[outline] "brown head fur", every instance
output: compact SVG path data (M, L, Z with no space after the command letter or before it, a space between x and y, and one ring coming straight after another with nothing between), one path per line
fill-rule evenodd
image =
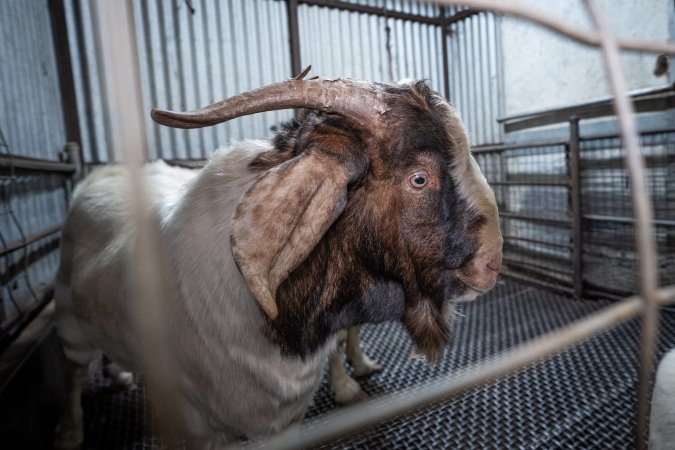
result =
M301 219L288 221L288 240L300 242L311 241L302 255L295 255L282 270L275 268L283 249L269 256L271 268L270 285L278 309L268 322L267 334L287 352L302 355L310 354L332 333L349 325L390 320L402 320L419 350L431 360L437 359L449 339L447 303L456 298L472 297L493 285L498 272L497 259L501 262L501 237L494 196L470 154L467 137L460 119L450 105L422 82L396 86L376 85L386 96L388 110L383 113L377 130L370 129L339 115L312 111L287 124L274 141L275 149L261 154L251 163L251 168L264 174L281 170L294 179L296 186L287 194L303 196L308 186L328 192L322 201L330 204L331 215L321 214L321 230L311 230L310 237L296 238L297 230L315 211L299 205ZM275 190L271 187L260 194L248 194L248 201L263 202ZM267 237L264 226L257 238L264 243ZM275 211L260 219L275 222ZM289 198L281 208L298 203L297 199ZM291 171L301 162L305 165L303 170ZM329 195L345 199L331 201ZM323 165L315 171L309 167Z

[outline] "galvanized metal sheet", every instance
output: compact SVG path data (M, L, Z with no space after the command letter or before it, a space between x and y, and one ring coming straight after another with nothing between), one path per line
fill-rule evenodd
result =
M65 143L65 133L57 67L53 43L49 12L43 0L3 0L0 4L0 126L9 147L15 154L37 158L56 160Z

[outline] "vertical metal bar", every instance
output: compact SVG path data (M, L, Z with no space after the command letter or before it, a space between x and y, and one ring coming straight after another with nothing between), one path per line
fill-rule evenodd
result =
M644 300L640 346L640 365L638 391L637 420L635 439L635 446L640 450L647 448L647 434L650 409L651 379L656 355L659 323L659 313L657 295L658 281L658 256L654 228L654 211L648 188L648 181L644 158L641 153L634 107L627 93L628 87L621 65L618 42L595 0L586 0L585 2L596 31L601 36L601 49L614 99L614 105L620 128L620 134L623 143L625 160L630 176L632 202L636 221L635 237L639 258L640 289Z
M299 36L298 17L298 0L287 0L288 17L289 39L291 63L291 72L290 76L295 76L301 73L301 61Z
M569 143L567 146L568 168L570 179L569 205L572 222L572 252L573 280L573 287L574 297L579 299L583 294L582 222L580 164L579 127L579 118L576 116L571 116L569 122Z
M570 119L570 142L567 148L567 158L570 181L569 206L572 219L572 266L574 270L572 285L574 289L574 298L580 298L583 294L583 254L581 230L581 223L583 219L581 217L581 172L579 152L579 117L573 115Z
M447 26L445 22L446 14L446 7L441 7L439 20L441 24L440 26L441 30L442 50L443 72L443 90L445 98L449 100L450 96L449 77L449 71L448 50L447 39L448 37Z
M81 135L79 126L77 105L72 67L72 61L70 51L65 11L64 0L49 0L48 7L50 12L52 29L52 33L58 71L60 91L62 101L63 115L67 141L81 143ZM79 158L81 162L83 159L82 148L78 144Z

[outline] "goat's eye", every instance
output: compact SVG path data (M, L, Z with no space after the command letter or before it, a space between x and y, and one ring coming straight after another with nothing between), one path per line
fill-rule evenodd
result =
M420 188L424 187L427 183L429 177L427 173L423 171L419 171L421 172L415 172L410 178L410 182L412 186L416 188Z

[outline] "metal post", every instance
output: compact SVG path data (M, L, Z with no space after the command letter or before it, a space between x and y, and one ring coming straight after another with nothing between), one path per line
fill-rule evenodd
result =
M579 119L576 115L569 118L569 143L567 147L568 155L568 167L570 179L570 211L572 222L572 254L573 276L573 290L575 298L581 298L583 291L582 222L580 164L579 133Z
M79 181L83 174L83 162L81 158L81 150L80 146L78 142L68 142L65 147L65 154L67 161L75 166L75 171L72 176L75 181Z
M444 95L447 100L451 99L450 98L449 75L448 47L447 45L448 33L447 29L449 25L446 22L446 7L440 7L440 22L442 46L443 76L443 81Z
M64 0L49 0L48 7L50 12L53 40L57 64L66 136L67 141L77 142L81 142L81 137L74 82L66 19L65 14ZM83 161L82 149L78 145L79 153L78 160Z
M298 8L298 0L287 0L288 21L289 33L289 39L291 63L291 72L290 76L293 77L301 73L302 68L301 68L300 45L299 38L298 15L297 16Z

